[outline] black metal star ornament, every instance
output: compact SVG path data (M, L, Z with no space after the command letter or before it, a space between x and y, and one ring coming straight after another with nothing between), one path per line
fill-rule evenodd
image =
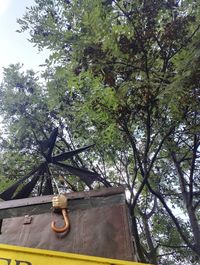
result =
M70 173L77 176L90 187L91 184L96 180L102 181L102 179L98 173L87 170L82 168L78 168L73 166L62 163L62 161L69 159L78 154L88 149L94 145L86 146L78 149L62 153L56 156L52 155L55 145L58 134L58 128L55 128L48 139L43 141L37 141L39 145L41 153L46 161L40 163L38 167L34 169L27 175L22 178L8 188L0 194L0 198L4 200L9 200L25 198L29 197L38 182L40 181L40 190L42 195L48 195L53 194L52 178L50 173L49 164L52 164L60 167L64 169ZM20 186L21 184L22 188L18 191L17 190ZM25 181L30 180L28 183L24 184Z

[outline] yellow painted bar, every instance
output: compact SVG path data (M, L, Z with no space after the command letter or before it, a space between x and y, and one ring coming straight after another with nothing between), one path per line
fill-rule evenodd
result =
M104 258L89 256L61 252L29 248L14 246L4 244L0 244L0 265L88 265L142 265L146 265L143 263L133 262Z

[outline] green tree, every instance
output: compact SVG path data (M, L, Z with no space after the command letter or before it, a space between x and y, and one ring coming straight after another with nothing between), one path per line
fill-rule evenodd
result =
M29 173L34 168L44 159L41 151L40 144L41 140L47 139L54 128L59 126L59 131L58 140L55 147L54 154L57 154L75 149L83 145L76 141L72 141L71 136L71 132L69 128L67 119L61 119L61 117L57 115L58 111L57 105L53 110L48 107L51 105L51 99L52 95L46 91L43 84L40 83L33 71L29 71L23 72L22 67L18 64L16 64L4 69L4 77L1 86L1 104L0 111L3 116L3 121L4 129L0 140L1 154L1 173L4 178L14 181ZM69 178L64 182L68 189L75 191L80 190L84 190L88 184L76 177L56 167L51 166L51 173L54 180L54 184L58 182L60 175L65 175ZM92 164L87 161L87 154L83 155L78 155L69 161L70 164L76 167L88 168ZM94 184L99 186L102 181L105 185L109 185L100 177L99 182ZM57 190L58 183L55 187Z

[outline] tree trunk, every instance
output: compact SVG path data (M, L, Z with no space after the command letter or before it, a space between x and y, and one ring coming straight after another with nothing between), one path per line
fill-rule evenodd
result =
M196 216L194 208L193 209L192 205L187 205L187 210L188 214L191 227L193 232L195 245L195 248L200 259L200 228L199 223Z
M157 257L156 248L154 246L152 239L151 234L149 227L149 225L147 217L144 214L142 217L145 233L149 249L150 253L149 254L149 261L155 265L159 264L158 263L157 261Z

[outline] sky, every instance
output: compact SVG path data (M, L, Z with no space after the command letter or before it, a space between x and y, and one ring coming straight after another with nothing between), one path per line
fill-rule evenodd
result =
M46 58L48 57L48 52L41 52L39 53L37 48L32 46L34 45L28 41L29 37L28 33L18 33L15 31L21 28L16 22L17 18L22 18L22 17L26 10L26 7L34 4L34 0L0 0L0 82L2 78L3 67L7 67L10 64L20 63L24 64L24 69L32 69L39 72L40 68L39 65L44 63Z

